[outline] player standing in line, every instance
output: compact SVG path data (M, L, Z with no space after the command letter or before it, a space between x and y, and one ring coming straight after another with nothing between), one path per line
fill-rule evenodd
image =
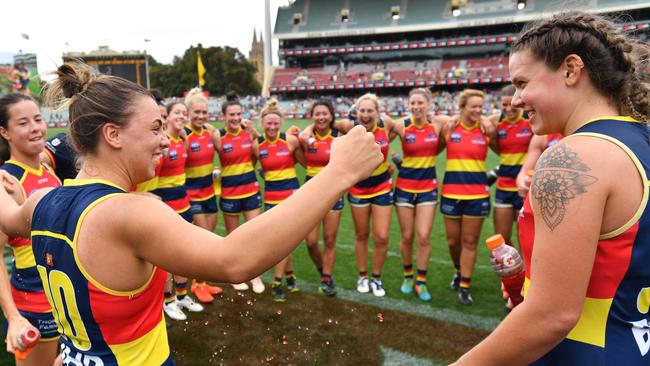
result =
M10 282L5 267L4 260L0 260L0 304L8 324L6 343L8 352L13 352L20 349L18 337L22 328L30 324L37 328L41 334L41 339L25 360L16 360L17 366L30 365L52 365L57 354L59 336L51 307L43 290L43 285L36 268L31 239L16 236L11 232L6 232L10 237L0 232L0 243L9 243L15 259L12 268ZM1 169L11 175L12 183L18 188L14 194L13 199L20 204L40 189L60 186L61 182L40 163L40 155L43 150L46 138L47 124L42 118L39 107L32 98L23 94L8 94L0 98L0 157Z

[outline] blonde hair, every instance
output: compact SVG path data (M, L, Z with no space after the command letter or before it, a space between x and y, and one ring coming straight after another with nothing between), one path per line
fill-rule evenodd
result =
M195 103L203 103L207 105L208 105L208 101L207 99L203 94L201 89L199 88L194 88L190 90L185 98L184 103L187 106L188 110L192 108L190 107Z
M378 100L376 95L371 93L366 93L357 99L355 106L358 111L359 108L361 103L365 100L369 100L373 102L375 106L377 112L379 112L379 105Z
M459 108L462 109L465 107L470 97L480 97L484 102L485 98L485 94L482 91L474 89L465 89L460 95L458 101Z
M283 117L283 113L282 111L278 106L278 101L275 99L272 99L268 100L265 106L261 111L260 116L261 114L261 119L264 119L267 115L274 114L278 115L281 119Z

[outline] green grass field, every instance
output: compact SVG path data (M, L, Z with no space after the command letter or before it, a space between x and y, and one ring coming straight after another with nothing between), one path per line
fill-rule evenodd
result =
M448 285L454 270L448 253L442 216L437 211L431 237L432 253L429 266L428 283L433 296L432 307L452 309L479 316L502 318L505 313L499 290L499 280L489 266L488 251L484 245L485 239L494 234L492 216L485 220L479 243L479 250L475 272L472 282L472 294L475 304L468 307L459 304L454 293L450 292ZM354 230L348 202L346 202L337 239L337 260L333 275L340 287L350 289L355 289L358 274L354 254ZM421 303L416 297L401 294L399 290L402 279L402 265L399 246L400 232L396 213L393 212L390 234L388 258L385 263L382 279L387 292L387 296L417 304ZM300 280L316 283L321 281L307 253L306 247L303 243L294 253L293 263L295 271ZM444 152L437 158L437 177L442 181L445 164L445 156ZM311 122L307 120L289 120L284 122L283 129L288 129L292 124L302 129ZM487 161L487 168L491 169L498 164L498 157L490 151ZM401 145L398 138L391 143L391 151L401 152ZM220 216L216 232L223 235L225 230ZM300 181L304 178L304 169L298 165L297 171ZM47 135L53 135L63 130L51 127ZM221 128L224 123L215 123L216 127ZM218 164L218 158L215 153L215 163ZM262 129L257 125L258 131Z
M236 293L227 285L223 296L207 307L204 313L191 315L187 322L174 322L169 332L170 346L179 365L209 364L251 364L255 363L278 364L392 364L409 365L449 363L483 338L507 314L499 290L499 280L489 267L488 251L483 244L485 239L493 233L492 216L485 220L480 238L478 257L472 284L473 306L463 306L458 303L455 293L449 290L449 282L454 271L447 249L442 216L437 212L431 237L432 254L429 267L428 282L433 299L431 303L422 303L413 295L404 295L398 290L402 280L402 264L399 245L400 229L394 211L390 232L389 251L382 276L387 293L386 298L375 298L370 294L356 294L357 269L354 254L354 232L349 205L346 201L337 240L337 260L334 273L339 289L337 299L330 299L316 293L316 287L320 280L303 244L296 249L293 256L293 265L303 293L289 295L285 304L272 303L268 290L261 295ZM293 124L301 128L311 123L306 120L284 121L284 130ZM438 157L438 178L442 180L445 164L445 153ZM487 163L488 170L496 166L499 158L490 152ZM13 357L0 351L0 364L11 364ZM401 152L400 142L396 139L391 145L391 151ZM225 234L221 216L215 233ZM47 135L54 135L64 129L50 128ZM267 283L273 277L270 270L263 277ZM297 166L301 181L304 176L304 168Z

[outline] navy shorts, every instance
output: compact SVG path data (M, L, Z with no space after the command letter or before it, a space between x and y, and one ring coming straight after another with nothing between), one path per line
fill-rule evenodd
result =
M523 204L523 199L519 196L517 191L507 191L496 189L494 208L513 208L518 211L522 208Z
M478 218L487 217L490 211L490 202L489 197L477 199L463 200L453 199L447 198L443 196L441 200L440 209L443 215L447 217L457 218L464 217L474 217Z
M44 341L52 340L56 340L59 338L58 327L53 317L52 312L45 313L31 312L19 310L19 313L26 319L36 328L38 329L41 335L41 339ZM8 322L5 318L5 334L7 333L8 327Z
M385 206L393 206L393 190L389 191L389 192L372 197L368 198L360 198L352 195L348 193L348 201L352 207L365 207L370 205Z
M438 192L437 190L425 191L427 192L413 193L404 191L398 188L394 188L394 201L396 206L410 207L412 208L418 205L433 205L437 204Z
M219 204L221 209L224 214L237 215L243 212L249 211L261 208L262 200L261 195L259 192L255 194L244 198L233 199L229 199L221 198Z
M190 209L189 211L191 215L200 214L210 214L218 212L216 196L213 196L205 200L200 201L196 201L190 200Z

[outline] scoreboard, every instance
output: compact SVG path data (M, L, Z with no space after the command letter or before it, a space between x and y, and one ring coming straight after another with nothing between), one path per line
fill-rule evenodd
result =
M84 54L72 56L68 54L63 57L64 62L69 61L80 60L92 67L101 74L118 76L133 82L147 89L149 88L148 65L147 55L143 54L117 55L92 55Z

